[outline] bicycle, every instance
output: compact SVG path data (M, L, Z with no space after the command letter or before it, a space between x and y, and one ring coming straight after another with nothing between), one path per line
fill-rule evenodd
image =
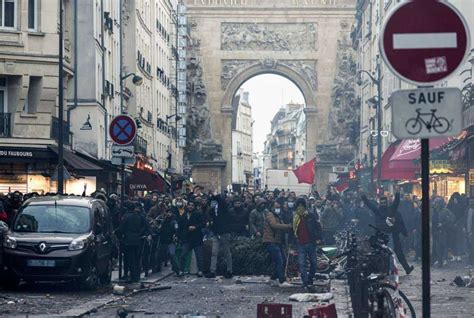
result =
M437 110L432 108L431 112L422 113L420 108L416 109L417 116L408 120L405 125L408 133L414 135L420 133L423 127L427 128L430 133L432 129L436 132L440 134L444 133L451 129L451 125L447 118L442 117L438 117L436 114Z
M352 235L348 255L347 274L351 296L353 310L355 318L365 318L369 317L374 318L416 318L416 313L411 303L408 298L398 287L398 271L393 251L387 246L388 240L388 236L379 230L372 226L377 232L368 240L371 247L370 253L364 253L360 252L359 245L364 241L358 241L354 234ZM392 283L388 278L393 275Z

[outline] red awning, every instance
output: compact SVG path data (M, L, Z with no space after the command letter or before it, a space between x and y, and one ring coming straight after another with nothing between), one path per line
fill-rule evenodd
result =
M421 143L420 139L406 139L401 142L397 147L393 154L389 160L392 161L410 161L415 160L420 158L421 154ZM451 140L451 138L447 137L439 138L430 139L430 151L440 148Z
M134 167L132 167L132 175L128 178L127 183L128 188L132 191L157 191L164 192L166 188L166 184L164 179L156 172L146 170L142 170Z
M412 160L401 160L392 161L390 160L398 148L401 142L396 142L391 144L387 150L384 153L381 160L382 164L381 179L384 180L412 180L416 179L416 174L419 170L419 167L414 164ZM377 166L374 169L374 176L377 177Z

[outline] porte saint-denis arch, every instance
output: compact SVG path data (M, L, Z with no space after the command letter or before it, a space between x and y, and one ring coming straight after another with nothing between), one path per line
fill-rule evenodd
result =
M192 175L196 183L210 190L223 188L232 183L232 152L231 129L233 112L232 101L237 90L246 80L261 74L277 74L285 77L297 85L305 98L307 126L307 161L317 157L316 174L316 183L318 191L324 191L334 166L348 163L356 146L348 140L349 131L344 118L357 117L358 107L352 107L357 102L353 87L356 81L356 69L351 44L351 31L355 14L355 0L187 0L187 22L190 34L187 56L188 66L189 118L187 128L191 145L188 156L193 166ZM354 114L346 110L354 108Z

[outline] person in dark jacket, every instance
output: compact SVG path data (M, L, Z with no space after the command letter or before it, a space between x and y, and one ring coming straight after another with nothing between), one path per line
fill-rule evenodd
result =
M261 238L263 233L264 217L264 213L267 207L267 203L266 199L258 198L256 202L256 208L250 212L249 218L249 222L250 234L254 237Z
M140 278L140 251L143 237L147 237L148 241L152 239L148 234L148 225L146 220L142 213L142 210L138 207L133 208L135 209L129 211L124 217L116 233L123 238L124 256L125 260L124 261L130 271L130 282L138 282Z
M455 220L452 226L452 238L449 242L448 246L451 250L453 255L453 261L461 261L461 255L464 255L466 250L466 240L467 234L466 225L466 221L468 209L468 205L464 199L461 196L459 192L453 193L448 202L447 209L453 213Z
M296 202L296 208L293 223L293 231L296 237L298 252L298 258L299 270L301 274L302 283L304 288L311 289L316 271L317 267L317 253L316 255L317 244L321 242L322 232L318 217L315 213L311 212L307 209L305 200L302 198L298 198ZM309 259L310 267L308 272L307 265Z
M438 265L441 267L447 264L448 250L448 242L450 233L453 225L456 219L454 214L448 209L447 209L443 198L441 197L434 198L433 207L431 210L431 228L433 244L432 248L433 252L432 260L434 263L434 265Z
M179 234L182 246L181 257L180 255L179 266L180 270L178 276L182 277L184 274L185 261L188 254L192 251L194 251L196 257L198 269L198 278L203 276L202 270L203 268L203 237L202 230L204 226L203 215L195 210L194 202L190 201L187 204L185 213L180 217L178 222Z
M176 254L176 242L177 238L178 224L173 213L168 210L164 215L164 217L160 227L159 236L159 252L158 269L160 269L162 264L169 258L172 268L172 269L177 275L179 272L179 268L177 263Z
M233 221L229 212L228 205L224 197L215 193L211 200L209 215L211 222L211 228L214 234L212 241L212 250L211 257L210 272L206 274L207 279L216 277L217 262L219 253L219 250L222 250L226 261L227 271L224 276L226 278L232 278L232 255L230 249L230 241L231 237L230 232Z
M414 267L409 265L406 259L399 236L401 234L406 237L408 233L404 223L403 218L398 210L400 199L400 194L399 189L397 189L393 203L389 206L387 197L384 196L380 197L378 206L371 201L364 195L360 196L366 205L375 215L375 226L382 231L391 235L394 251L398 258L407 275L413 271Z

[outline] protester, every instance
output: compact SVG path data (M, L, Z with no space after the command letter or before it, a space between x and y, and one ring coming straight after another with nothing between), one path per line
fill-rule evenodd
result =
M143 237L147 237L148 242L151 238L148 234L148 225L142 214L142 210L137 206L136 206L126 214L117 231L117 234L122 237L124 250L125 263L130 271L130 282L138 282L140 278L140 253Z
M181 254L179 262L179 271L178 276L184 276L184 268L187 255L192 251L194 251L196 257L198 269L197 277L203 277L203 238L202 229L204 226L203 217L201 213L195 211L194 202L188 202L187 204L185 213L179 216L178 226L180 235L179 236L182 246Z
M256 208L250 212L249 219L249 223L250 233L252 237L256 237L258 238L262 237L264 220L264 216L266 208L266 203L268 202L264 199L259 198L257 202L256 203Z
M316 271L317 267L317 255L316 253L317 243L321 243L321 236L322 232L318 217L314 212L311 212L307 209L305 199L299 198L296 202L296 209L292 227L297 241L298 259L299 271L300 271L303 287L307 289L311 289ZM307 264L308 260L310 265L308 272L307 268Z
M293 285L286 282L285 273L285 254L283 249L284 233L292 229L291 225L283 223L280 217L281 211L280 203L275 202L273 207L270 211L266 209L262 210L265 215L263 233L263 243L265 244L267 252L269 253L275 266L276 274L277 272L278 282L280 287L288 287ZM258 202L260 207L265 206L265 201Z
M433 242L433 255L432 260L434 265L438 265L441 267L447 265L448 251L448 239L450 232L450 230L454 224L456 219L453 213L448 209L447 209L443 198L438 197L434 199L433 207L431 211L431 222L432 222L431 226Z
M326 202L326 206L322 212L321 218L321 222L323 234L323 237L327 245L334 245L335 241L334 234L339 230L343 223L344 218L343 213L338 205L338 200L332 201L328 199Z
M377 206L364 195L362 195L362 199L366 205L374 214L376 227L380 230L390 235L391 235L391 242L396 255L407 275L411 273L414 269L414 267L409 265L402 247L399 234L406 236L408 235L403 218L398 210L400 199L400 194L399 189L396 189L395 197L392 204L389 206L387 197L383 196L379 198L379 205Z
M211 199L210 210L209 214L212 221L212 225L211 227L214 234L212 241L212 249L210 271L206 276L208 278L212 278L216 277L218 255L220 250L223 252L226 262L227 270L224 276L226 279L232 278L232 255L230 249L231 236L230 231L233 221L226 202L222 196L215 193Z

